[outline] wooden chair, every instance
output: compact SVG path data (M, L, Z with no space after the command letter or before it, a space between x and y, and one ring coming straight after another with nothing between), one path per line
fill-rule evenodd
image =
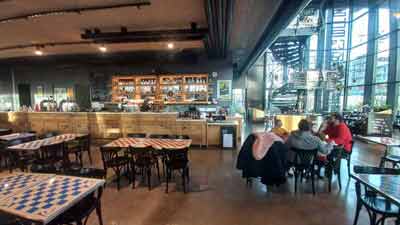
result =
M315 175L315 162L318 151L317 149L309 150L304 149L292 148L291 150L295 152L294 162L293 162L295 181L294 183L295 187L295 194L297 191L297 182L300 175L301 180L304 177L308 176L311 178L313 195L315 195L315 181L314 183Z
M114 171L117 177L117 190L121 189L120 188L120 180L123 170L129 171L130 161L128 157L120 155L119 153L121 149L117 147L101 147L100 150L101 150L102 160L103 162L104 170L104 172L105 170L107 175L107 170L110 168Z
M169 137L169 135L167 134L152 134L148 137L150 138L161 139L168 139Z
M359 214L363 206L364 206L368 213L370 220L370 224L385 224L385 220L389 218L397 218L396 224L398 224L400 219L399 212L400 208L396 205L392 203L387 199L369 188L361 183L362 182L356 181L355 186L357 199L356 210L355 216L353 224L356 225L358 221ZM400 170L398 169L381 168L373 167L368 167L354 166L354 172L360 174L373 174L400 175ZM380 217L378 220L378 215Z
M127 134L127 137L130 138L145 138L146 136L146 134L142 133L131 133Z
M182 182L183 188L184 193L186 193L186 184L189 180L189 163L188 154L189 148L184 148L186 149L165 149L167 157L166 161L165 163L167 172L166 177L166 193L168 193L169 182L172 177L174 171L177 171L181 173Z
M335 173L337 175L337 179L339 187L340 190L341 188L341 163L342 155L345 150L341 147L337 147L332 150L332 151L327 157L327 161L325 167L325 172L326 176L328 179L328 184L329 192L331 192L331 187L333 176Z
M56 143L48 145L42 146L37 157L33 162L31 169L32 172L43 173L58 173L67 167L68 163L68 155L65 147L65 143L63 142L59 142L61 143Z
M133 183L132 189L135 185L136 176L136 172L135 168L139 169L143 178L146 176L149 190L151 190L151 182L152 170L153 168L157 169L157 173L159 181L161 182L158 157L157 156L154 149L150 147L131 147L127 150L131 158L131 179Z

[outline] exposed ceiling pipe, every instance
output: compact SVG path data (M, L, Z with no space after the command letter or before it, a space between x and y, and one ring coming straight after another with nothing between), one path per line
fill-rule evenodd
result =
M4 23L15 22L21 20L26 20L47 16L52 16L69 14L73 13L74 14L80 14L84 12L115 9L120 8L132 7L136 7L139 9L143 6L148 6L152 4L148 1L137 1L134 3L117 4L113 5L104 5L88 7L83 7L67 9L63 9L51 10L41 11L34 13L27 14L16 16L4 18L0 19L0 23Z

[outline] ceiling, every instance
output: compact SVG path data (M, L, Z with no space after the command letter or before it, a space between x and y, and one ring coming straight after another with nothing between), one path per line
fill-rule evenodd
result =
M86 11L79 13L68 13L42 16L35 18L14 20L0 24L0 30L1 34L0 45L0 59L33 56L36 47L28 45L34 45L46 43L55 45L46 45L43 51L45 55L66 54L99 54L98 48L100 44L82 44L81 34L87 29L99 28L103 32L118 32L121 26L125 26L130 31L185 29L190 29L190 22L196 22L199 28L207 28L207 21L204 10L204 0L151 0L149 6L133 7L125 7L92 11ZM0 11L0 20L7 18L47 11L103 6L113 6L119 4L124 4L142 2L135 0L41 0L1 0L0 9L8 9ZM125 43L107 44L107 49L112 52L141 51L145 50L154 51L167 49L167 41L161 42ZM198 40L174 42L174 51L186 49L204 49L203 41ZM59 46L55 43L70 43L67 45Z
M186 52L191 51L197 53L206 52L210 55L212 50L224 48L224 52L217 57L232 58L234 63L245 62L262 36L269 23L284 0L151 0L21 0L0 0L0 9L8 9L0 11L0 62L12 61L16 59L37 58L34 53L39 46L46 56L100 55L99 47L106 43L107 52L120 54L146 52ZM198 29L208 30L206 38L202 39L175 39L173 51L167 48L168 41L164 39L160 40L138 41L106 42L90 39L83 39L81 35L89 29L94 32L95 27L100 29L101 33L121 33L121 27L126 27L129 32L158 31L163 32L167 30L190 30L193 22L197 24ZM4 19L22 17L43 12L72 10L80 8L106 7L140 3L150 3L139 8L135 7L115 7L111 9L91 10L68 13L54 13L26 19L19 19L3 22ZM157 34L162 38L162 34Z

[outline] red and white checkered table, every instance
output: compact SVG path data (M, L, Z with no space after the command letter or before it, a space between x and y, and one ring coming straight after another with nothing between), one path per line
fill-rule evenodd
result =
M105 147L118 147L122 148L135 147L153 147L153 148L158 150L167 149L184 149L190 147L192 140L188 139L166 139L144 138L119 138L104 146Z

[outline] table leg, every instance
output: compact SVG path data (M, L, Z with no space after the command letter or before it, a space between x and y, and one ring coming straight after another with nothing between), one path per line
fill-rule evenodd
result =
M383 168L385 164L385 158L387 155L388 150L389 146L386 146L385 149L383 157L382 157L380 162L379 167Z
M96 208L96 213L98 217L99 221L99 224L102 225L103 225L103 222L101 208L101 198L103 191L103 187L100 187L98 191L98 200Z

